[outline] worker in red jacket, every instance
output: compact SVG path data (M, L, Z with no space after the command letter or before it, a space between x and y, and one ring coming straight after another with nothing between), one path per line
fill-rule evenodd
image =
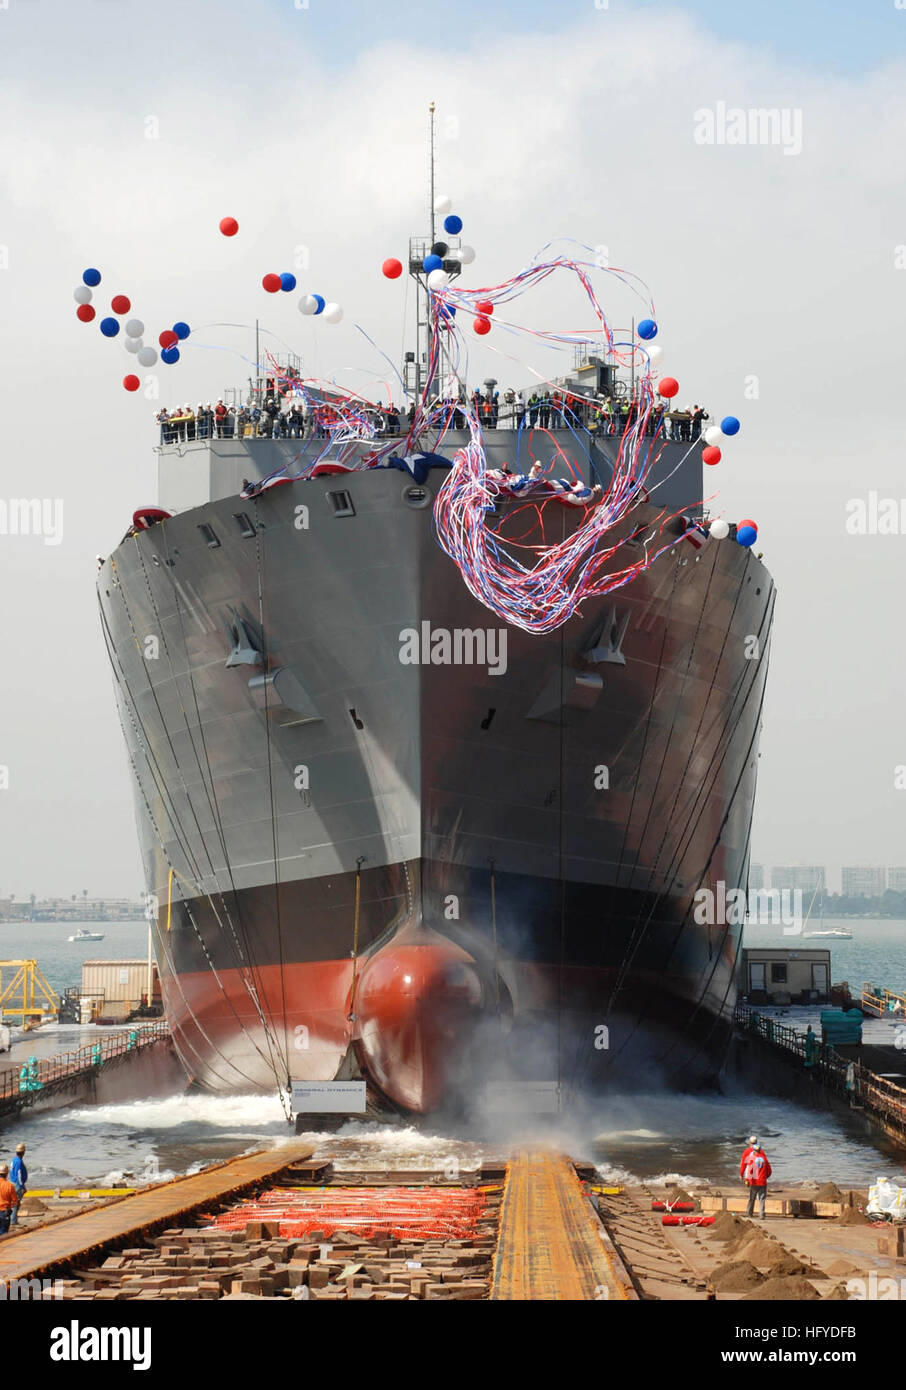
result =
M740 1174L749 1189L747 1216L753 1216L756 1196L759 1204L759 1217L765 1220L765 1209L767 1184L772 1172L771 1165L757 1139L753 1137L748 1148L744 1153L740 1165Z

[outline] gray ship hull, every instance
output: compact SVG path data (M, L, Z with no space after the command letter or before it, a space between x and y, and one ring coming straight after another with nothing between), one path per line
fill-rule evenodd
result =
M121 544L100 571L99 594L123 728L134 772L137 814L167 1014L188 1075L220 1092L364 1075L376 1099L416 1114L469 1103L489 1079L555 1084L563 1105L586 1091L655 1079L693 1086L717 1073L728 1041L741 925L698 925L691 912L697 890L745 887L774 587L762 563L734 542L678 543L614 596L590 601L556 633L539 637L505 625L474 599L433 536L430 502L445 474L432 471L423 490L393 469L281 485L248 502L236 497L240 481L272 470L277 444L233 441L170 455L170 504L188 509ZM548 543L579 524L576 511L553 503L542 513ZM465 640L455 664L445 664L442 633L489 633L497 636ZM520 511L511 524L525 542L541 539L536 512ZM639 506L623 526L625 537L662 512ZM678 453L668 445L662 471L668 475ZM502 431L492 449L513 449Z

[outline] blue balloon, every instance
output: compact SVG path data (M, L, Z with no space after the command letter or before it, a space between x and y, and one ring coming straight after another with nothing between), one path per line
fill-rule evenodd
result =
M640 338L644 340L650 340L656 337L658 331L658 327L655 321L651 319L642 319L637 326L637 331Z
M757 538L757 532L752 526L742 526L737 531L736 539L739 544L745 547L749 547L754 544Z
M423 261L423 268L428 273L443 268L443 262L441 256L434 254L428 254Z
M82 279L84 284L90 287L96 287L101 281L101 274L96 268L88 268L83 273Z
M720 427L724 434L728 436L736 435L740 429L740 421L735 416L726 416L721 420Z
M461 232L463 225L462 219L457 214L450 214L445 219L443 225L445 231L449 234L455 235Z
M314 294L313 297L317 303L317 307L315 311L315 315L322 313L326 304L326 300L320 294Z
M177 347L173 346L161 350L160 356L162 361L169 365L175 364L180 358L180 353Z
M103 335L110 338L114 337L119 333L120 325L117 319L112 317L106 317L100 321L99 327Z
M190 335L190 329L188 324L182 321L178 321L173 326L173 331L181 341L185 339Z
M284 272L280 274L281 290L285 292L292 292L296 287L297 281L295 276L289 272Z

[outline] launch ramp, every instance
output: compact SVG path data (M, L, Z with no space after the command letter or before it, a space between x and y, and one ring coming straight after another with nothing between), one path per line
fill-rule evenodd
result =
M563 1155L542 1151L524 1151L513 1158L507 1167L491 1293L492 1300L574 1301L635 1299L636 1295L627 1274L581 1186L573 1164Z
M295 1141L218 1164L190 1177L181 1178L7 1239L0 1247L0 1279L4 1284L73 1266L107 1248L183 1222L201 1209L208 1209L235 1198L262 1183L269 1183L293 1164L311 1157L312 1146Z

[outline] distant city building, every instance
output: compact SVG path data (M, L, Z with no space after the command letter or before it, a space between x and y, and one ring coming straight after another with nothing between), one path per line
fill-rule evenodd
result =
M812 894L826 890L826 872L824 866L812 865L796 865L792 866L775 866L771 873L771 888L792 891L799 890L804 893Z
M901 892L906 892L906 867L888 867L887 872L887 888L892 891Z
M765 877L763 864L750 863L748 885L751 890L762 890L765 886Z
M90 899L84 893L66 898L38 899L33 893L28 900L18 901L11 898L0 897L0 921L22 921L45 922L62 921L73 922L96 921L140 921L145 915L143 902L123 898L111 899Z
M877 897L883 895L886 885L886 869L867 866L843 866L842 871L842 892L844 897Z

